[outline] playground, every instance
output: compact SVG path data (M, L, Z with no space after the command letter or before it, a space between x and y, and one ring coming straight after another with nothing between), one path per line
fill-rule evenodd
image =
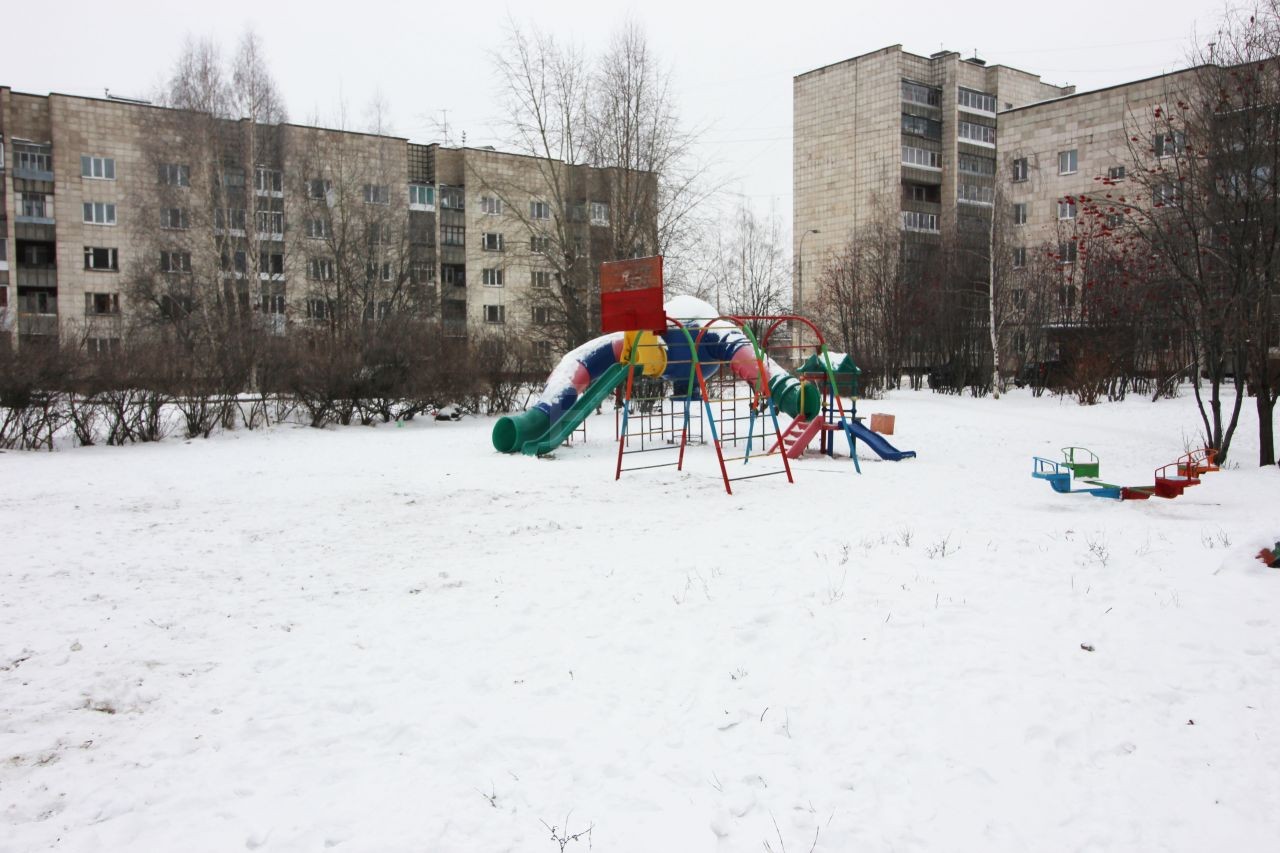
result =
M1254 558L1275 541L1275 472L1255 469L1249 406L1229 462L1175 499L1113 500L1058 492L1030 475L1033 457L1062 461L1062 447L1087 447L1101 458L1097 481L1154 486L1153 470L1193 450L1197 417L1190 397L1089 406L1018 391L996 400L904 392L858 402L858 413L894 415L893 445L918 457L890 462L859 441L859 474L839 442L830 458L812 447L784 473L725 485L713 446L690 443L683 466L618 472L618 415L610 400L584 421L585 435L547 457L495 451L492 418L320 430L286 426L203 441L0 456L0 526L5 532L0 619L0 849L120 850L521 850L574 851L899 850L1269 851L1280 833L1279 573Z
M625 472L670 467L682 472L689 443L711 444L727 494L733 494L732 482L782 474L794 484L791 461L802 459L810 447L833 460L837 443L846 443L845 457L859 473L858 441L882 459L897 461L916 457L915 451L897 449L877 430L892 433L893 416L878 414L869 429L857 413L859 369L848 354L831 352L817 324L797 315L725 316L707 302L687 295L665 300L661 256L602 264L602 334L561 357L539 396L525 411L499 418L492 429L492 445L499 452L545 457L568 443L589 417L612 395L616 409L617 479ZM666 450L675 459L656 462L635 457Z

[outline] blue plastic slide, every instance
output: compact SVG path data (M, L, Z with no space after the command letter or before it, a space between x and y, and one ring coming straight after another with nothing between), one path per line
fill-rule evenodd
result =
M880 435L874 432L857 422L841 421L845 428L854 438L862 441L873 451L882 458L891 461L899 461L903 459L916 457L916 451L900 451L893 446Z

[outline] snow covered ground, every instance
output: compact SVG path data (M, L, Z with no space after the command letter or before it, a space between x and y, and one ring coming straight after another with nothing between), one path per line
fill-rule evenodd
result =
M1075 443L1101 455L1103 480L1137 485L1195 441L1192 399L1081 406L1019 392L999 401L902 392L859 409L897 415L896 445L920 456L900 463L810 458L796 464L796 484L777 476L742 482L726 497L710 449L692 449L683 474L667 467L613 478L612 413L591 422L591 441L542 460L494 454L487 419L317 431L296 426L148 446L0 455L0 850L143 851L884 851L1275 851L1280 834L1280 577L1252 557L1280 536L1280 479L1257 467L1252 406L1246 407L1232 467L1173 501L1122 502L1056 494L1029 476L1032 458Z

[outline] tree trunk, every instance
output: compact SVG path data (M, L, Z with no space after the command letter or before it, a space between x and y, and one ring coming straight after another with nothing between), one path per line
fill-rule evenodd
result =
M1276 457L1274 438L1274 427L1273 418L1274 414L1275 398L1268 389L1259 389L1255 399L1259 425L1259 466L1280 465L1280 461Z

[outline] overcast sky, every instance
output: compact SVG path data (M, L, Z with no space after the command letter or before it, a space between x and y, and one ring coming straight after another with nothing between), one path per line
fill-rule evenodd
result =
M651 0L631 6L591 0L519 3L364 2L316 0L306 3L225 0L196 4L118 0L109 4L75 1L57 5L57 39L7 38L0 54L0 85L36 93L149 95L165 77L186 33L214 36L231 53L240 34L250 25L263 37L272 69L294 121L332 115L343 98L355 123L378 92L389 105L393 130L418 142L440 141L445 114L454 143L502 145L493 53L502 47L510 16L595 50L628 15L643 24L653 46L671 67L684 122L702 131L699 152L714 168L730 193L746 195L761 212L774 206L789 229L791 181L791 89L794 75L894 43L924 55L944 48L1040 74L1045 81L1087 90L1183 67L1194 33L1209 41L1224 5L1206 0L1168 0L1158 3L1076 0L1070 3L866 2L705 3Z

